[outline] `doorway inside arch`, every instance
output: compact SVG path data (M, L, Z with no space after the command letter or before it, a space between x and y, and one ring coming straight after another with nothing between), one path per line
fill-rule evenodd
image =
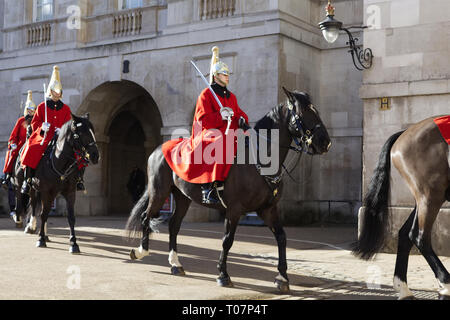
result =
M110 161L109 166L110 187L109 194L110 215L125 215L129 213L134 203L135 192L139 193L136 188L141 189L137 184L135 170L140 170L145 177L146 160L145 143L145 134L139 120L128 111L123 111L114 118L111 124L108 136L110 137L109 157Z
M128 216L134 204L132 196L129 192L127 186L133 168L137 167L142 170L146 179L147 160L152 151L162 142L161 130L162 121L159 109L152 97L146 89L134 82L126 80L106 82L92 90L84 100L77 111L78 114L90 113L90 119L93 124L101 156L99 164L86 170L85 183L88 191L87 195L79 195L80 210L89 210L89 215L113 215Z

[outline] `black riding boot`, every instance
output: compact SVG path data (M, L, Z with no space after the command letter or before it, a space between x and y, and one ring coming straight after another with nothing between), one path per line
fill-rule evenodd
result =
M208 184L203 184L201 185L202 193L202 203L207 204L217 204L221 201L218 198L216 189L215 188L214 183L206 183Z
M8 186L10 178L10 174L8 173L6 173L4 177L2 177L1 181L1 185L6 189L8 189Z
M24 174L24 180L22 185L21 192L23 194L27 194L27 196L30 192L32 182L32 178L34 177L35 170L31 168L27 167L25 167Z

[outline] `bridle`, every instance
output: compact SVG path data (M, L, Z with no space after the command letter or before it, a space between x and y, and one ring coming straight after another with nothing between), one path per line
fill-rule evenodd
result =
M94 136L93 137L93 141L86 145L83 145L81 141L80 136L77 132L76 129L77 126L82 125L81 123L76 123L73 121L70 128L73 141L71 150L73 151L75 156L70 155L61 150L61 155L73 161L64 172L57 171L54 161L55 152L57 147L57 143L56 142L58 138L56 134L53 139L55 144L54 149L50 154L50 161L52 170L59 176L62 181L64 180L76 170L78 165L80 164L87 167L90 161L90 156L88 152L88 149L93 146L97 146Z
M298 153L303 152L313 156L313 153L309 151L309 148L312 143L316 131L322 127L320 123L316 124L313 129L307 129L304 123L302 113L300 115L293 111L294 107L290 101L288 100L287 106L288 110L289 124L289 131L296 145L296 147L291 146L285 147ZM314 107L311 103L308 107ZM294 131L297 134L293 134Z

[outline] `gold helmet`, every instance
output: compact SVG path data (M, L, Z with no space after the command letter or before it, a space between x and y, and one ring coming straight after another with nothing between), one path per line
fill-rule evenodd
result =
M223 74L228 75L230 74L228 66L223 62L219 60L219 48L215 45L212 49L213 54L212 55L211 63L210 68L210 84L212 84L214 79L212 77L218 74Z
M49 97L51 96L51 91L49 90L52 90L57 93L62 95L62 85L60 79L59 67L58 66L54 66L53 69L53 71L47 91L46 96Z
M32 99L32 91L30 90L28 90L28 94L26 104L25 102L24 114L25 118L27 115L34 115L34 114L36 110L36 106Z

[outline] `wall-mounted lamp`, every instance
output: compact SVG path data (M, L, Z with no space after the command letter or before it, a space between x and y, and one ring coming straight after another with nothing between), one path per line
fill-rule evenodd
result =
M362 29L367 28L367 26L350 26L347 30L347 28L342 27L342 22L334 19L334 13L335 9L331 4L331 0L328 0L328 5L326 6L327 18L318 24L326 41L332 43L336 41L339 35L340 30L344 30L347 34L349 38L347 44L350 48L349 52L351 53L353 62L356 68L361 71L365 69L369 69L372 65L372 61L373 57L372 50L369 48L362 50L359 45L355 45L359 38L354 38L350 31L348 30L353 28Z

